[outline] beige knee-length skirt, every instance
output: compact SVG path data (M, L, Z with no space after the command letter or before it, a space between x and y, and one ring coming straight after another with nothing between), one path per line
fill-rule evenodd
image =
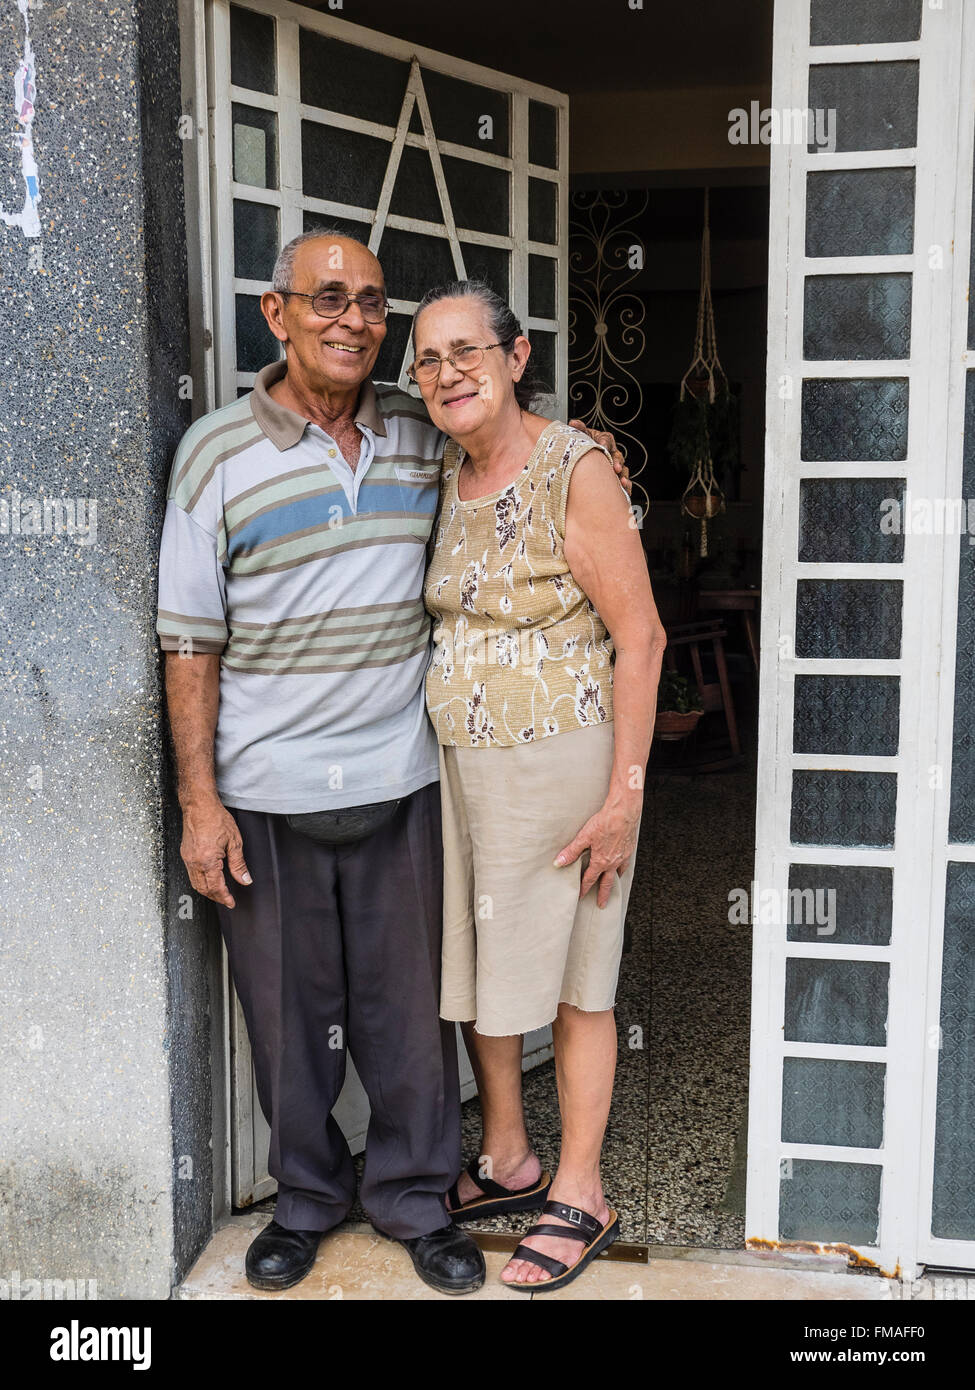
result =
M522 745L481 748L440 746L445 874L441 1017L454 1021L474 1021L477 1032L498 1037L528 1032L554 1021L560 1001L587 1011L609 1010L614 1003L635 854L623 876L615 875L608 905L598 908L596 886L580 901L579 890L589 851L572 865L555 869L553 860L606 800L613 763L613 722L609 721Z

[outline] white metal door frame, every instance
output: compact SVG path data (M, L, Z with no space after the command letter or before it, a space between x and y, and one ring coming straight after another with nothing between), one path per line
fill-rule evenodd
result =
M954 536L943 546L941 583L940 632L943 677L932 724L936 727L941 776L932 829L932 867L929 908L931 929L926 985L926 1011L918 1223L920 1260L938 1267L975 1269L975 1242L934 1237L932 1221L943 951L948 863L975 861L975 845L948 844L954 714L954 689L960 556L959 540ZM956 152L954 214L948 230L953 251L944 275L950 283L950 346L946 371L947 393L944 430L950 445L943 496L961 497L961 463L967 375L975 369L975 352L968 350L968 298L973 288L970 283L975 135L975 6L962 6L957 35L960 97L946 144Z
M807 944L787 941L785 922L763 923L755 912L746 1240L755 1246L778 1242L780 1170L792 1158L882 1165L879 1238L875 1246L857 1248L860 1258L912 1278L919 1258L918 1219L924 1013L918 1006L920 962L927 960L932 885L928 865L917 860L916 846L931 844L940 802L927 774L942 750L930 713L939 699L940 636L930 614L941 609L945 575L908 536L902 564L811 564L797 560L799 478L904 476L917 494L944 496L947 460L946 404L952 310L950 275L928 269L928 247L948 247L954 219L954 143L944 132L956 130L961 40L959 6L925 10L919 42L810 48L810 0L776 0L772 107L777 110L807 109L810 64L921 60L917 149L809 154L804 144L772 145L768 368L762 624L755 879L761 891L770 887L784 900L791 863L886 865L894 870L893 919L889 946ZM806 178L809 170L887 168L899 165L916 167L915 238L913 255L810 259L805 256ZM887 272L910 269L914 284L910 359L831 362L803 361L804 279L814 274ZM811 463L800 460L801 384L804 378L906 377L910 381L908 450L904 462ZM786 1056L815 1056L886 1063L885 1123L882 1147L872 1149L781 1142L782 1067ZM890 970L886 1045L878 1048L784 1042L786 960L802 957L888 962ZM819 756L793 752L793 686L799 673L899 675L901 697L899 747L893 757ZM808 577L903 580L903 635L899 660L798 659L793 655L797 581ZM792 773L801 768L897 772L894 848L881 850L790 845Z

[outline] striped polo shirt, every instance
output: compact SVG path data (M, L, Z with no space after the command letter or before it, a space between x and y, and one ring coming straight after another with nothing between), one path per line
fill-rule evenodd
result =
M253 392L197 420L185 434L174 459L161 542L157 630L163 650L221 654L215 756L217 788L226 806L281 814L328 809L400 798L438 778L438 749L425 707L423 681L429 657L430 623L422 598L427 545L437 502L445 436L431 423L422 404L395 388L364 383L355 420L363 439L359 464L352 470L326 431L272 399L266 389L287 370L279 360L260 371Z

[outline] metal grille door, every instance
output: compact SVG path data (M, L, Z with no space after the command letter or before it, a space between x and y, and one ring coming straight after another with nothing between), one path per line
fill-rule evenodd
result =
M427 288L447 280L481 277L509 301L531 337L535 365L557 413L564 412L567 394L565 361L568 101L564 95L361 28L336 17L277 0L237 4L213 0L210 7L211 179L219 405L252 386L256 372L279 352L259 310L280 244L317 225L337 226L368 242L383 264L392 306L376 376L406 388L411 313Z

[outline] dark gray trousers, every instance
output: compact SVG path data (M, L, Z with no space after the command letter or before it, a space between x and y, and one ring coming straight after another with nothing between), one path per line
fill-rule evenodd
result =
M434 783L404 798L391 821L363 841L341 846L325 846L291 829L283 815L230 809L239 826L252 886L230 885L236 908L216 907L250 1036L260 1104L271 1129L269 1171L279 1185L274 1219L289 1229L331 1229L347 1215L355 1196L355 1175L348 1145L332 1115L351 1055L372 1107L361 1188L361 1203L378 1228L401 1239L425 1234L450 1223L443 1196L461 1168L459 1089L454 1025L438 1019L442 917L442 849L439 786Z

